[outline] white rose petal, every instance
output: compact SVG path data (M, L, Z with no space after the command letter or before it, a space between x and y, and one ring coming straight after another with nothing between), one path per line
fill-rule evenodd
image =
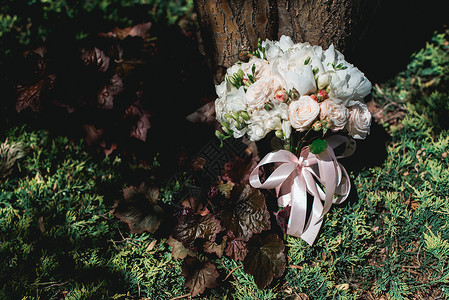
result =
M259 109L263 109L266 103L270 100L274 98L275 91L282 88L282 83L279 77L270 75L263 77L254 83L249 86L246 93L246 100L247 105L250 110Z
M281 48L276 45L270 45L272 46L268 46L265 51L265 55L268 60L270 60L282 55L283 52L282 52Z
M304 95L312 93L316 91L316 84L313 72L311 67L312 66L308 65L303 68L301 73L291 72L293 71L288 71L285 73L283 75L285 79L288 91L294 88L298 91L300 95Z
M220 84L215 86L216 90L216 93L218 97L222 97L226 95L225 94L227 90L227 81L224 81Z
M349 108L349 119L346 125L347 130L350 135L357 139L364 139L370 131L371 118L371 114L365 104L361 102L357 102L357 103Z
M304 131L310 128L310 126L316 119L320 112L320 107L318 103L309 96L301 96L298 100L291 103L289 107L289 119L292 127L299 131Z
M330 83L332 78L328 72L326 72L319 75L317 81L317 85L318 89L325 89Z
M292 129L290 122L288 121L283 121L282 124L282 129L283 133L286 138L289 138L291 134L291 127Z
M336 103L332 99L328 99L320 103L320 119L323 120L326 118L330 121L331 125L330 129L335 132L344 129L345 126L349 117L349 110L343 105Z
M286 51L295 45L289 36L282 35L278 43L277 44L281 50L285 52Z
M238 91L227 95L226 98L226 110L228 113L237 112L242 110L246 110L246 97L243 86L242 88L241 86Z
M267 133L267 132L263 126L263 124L257 123L252 123L249 127L247 133L250 140L254 141L258 141L265 137Z
M334 62L327 64L327 72L331 77L329 97L335 101L343 103L347 107L354 105L358 101L362 101L371 91L372 86L370 82L359 69L343 60L334 59ZM337 65L341 64L345 69L338 68L340 69L335 70L332 64Z
M255 74L254 78L256 81L265 76L267 76L271 75L271 68L267 60L255 57L254 57L247 63L243 64L244 66L243 71L247 74L251 74L252 76L252 69L254 65L255 67Z
M224 114L226 113L225 108L225 103L226 101L224 97L222 98L217 98L215 101L215 106L216 118L219 123L220 121L220 123L225 121Z
M227 74L225 75L230 76L231 76L236 73L241 69L242 69L242 65L239 63L237 63L235 64L229 68L227 70Z

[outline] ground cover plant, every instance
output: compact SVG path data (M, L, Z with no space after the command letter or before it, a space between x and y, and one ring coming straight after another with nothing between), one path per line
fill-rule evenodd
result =
M317 242L311 247L299 238L283 236L270 207L274 204L268 192L263 199L259 193L228 202L219 194L234 184L233 193L242 192L244 187L238 185L250 160L231 159L221 172L219 183L201 177L208 162L188 153L177 156L175 168L168 168L161 156L134 156L126 151L115 151L106 156L102 149L89 147L84 138L43 127L34 114L28 121L3 119L0 140L0 298L11 299L163 299L182 298L213 299L378 299L449 298L449 205L446 200L449 193L448 123L449 33L443 32L435 35L424 48L413 55L407 69L385 83L375 85L370 108L378 124L365 142L360 143L356 155L341 162L350 170L354 188L348 203L333 208L327 216ZM245 206L259 212L259 227L243 232L231 221L242 217ZM258 257L277 262L267 278L249 270L245 265L257 265ZM380 149L378 157L367 160L362 151L373 147ZM256 251L264 244L276 245L272 256ZM200 231L201 224L211 224L212 231ZM210 206L207 201L218 201L217 205Z

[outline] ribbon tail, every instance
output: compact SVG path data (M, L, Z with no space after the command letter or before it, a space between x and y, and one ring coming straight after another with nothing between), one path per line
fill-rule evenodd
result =
M324 207L320 215L320 221L324 216L330 209L334 198L334 194L337 186L338 175L337 170L337 162L333 159L334 155L331 147L328 145L328 149L322 153L318 154L318 161L319 175L325 188L324 202Z
M290 215L288 223L287 234L298 237L302 237L304 229L307 212L307 192L306 183L303 177L299 176L296 176L293 183L291 191L292 196L291 209Z
M305 230L301 236L301 238L305 241L311 246L312 246L320 230L321 226L324 220L317 217L315 219L313 214L309 225L306 230Z
M349 195L351 188L351 184L349 176L347 172L343 166L339 163L339 166L343 174L342 175L341 181L339 185L337 187L335 192L338 196L334 199L333 203L338 204L339 204L345 201Z
M321 190L314 180L312 174L306 169L304 169L303 173L309 193L314 196L312 207L312 212L310 213L310 217L305 229L301 238L306 241L309 245L313 244L320 230L321 226L323 222L323 206L321 200L320 192Z

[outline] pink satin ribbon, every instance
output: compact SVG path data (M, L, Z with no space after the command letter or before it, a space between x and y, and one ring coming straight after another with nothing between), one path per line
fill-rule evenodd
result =
M337 158L350 156L356 147L348 147L349 142L346 137L335 135L326 139L328 146L326 151L316 155L310 152L309 146L302 148L299 158L287 150L280 150L268 153L250 174L249 182L254 188L275 189L278 197L278 205L282 207L290 205L291 209L287 230L287 234L301 238L311 245L313 244L321 227L324 215L330 210L332 203L337 204L344 202L350 191L350 179L344 167L338 162ZM262 166L273 162L277 167L264 183L260 182L259 170ZM346 142L346 150L341 156L335 157L333 149ZM312 208L307 211L307 194L313 196Z

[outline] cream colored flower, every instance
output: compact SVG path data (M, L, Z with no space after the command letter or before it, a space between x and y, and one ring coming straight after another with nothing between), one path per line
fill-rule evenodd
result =
M291 125L294 128L298 131L304 131L310 128L310 126L316 119L320 112L320 105L309 96L302 96L297 100L292 102L289 107L289 117Z
M271 131L282 130L282 121L286 116L287 104L283 103L275 104L273 108L269 110L261 109L263 110L255 110L251 115L251 122L248 126L248 130L247 134L251 141L257 141L263 138Z
M357 139L365 139L366 135L369 134L370 130L371 118L371 114L365 104L361 102L357 102L357 103L349 108L349 119L346 125L347 130L350 135Z
M255 57L253 57L246 63L241 64L241 68L246 75L245 78L248 74L253 75L252 73L253 65L255 70L254 74L254 78L256 81L265 76L267 76L271 75L271 68L267 60Z
M276 76L265 76L248 87L246 94L247 105L250 110L259 109L263 109L266 103L273 99L275 93L278 89L282 89L282 81Z
M345 126L349 117L349 110L343 104L338 104L330 99L328 99L320 103L320 119L323 120L326 118L330 121L331 124L330 129L335 132L336 131L342 130Z

